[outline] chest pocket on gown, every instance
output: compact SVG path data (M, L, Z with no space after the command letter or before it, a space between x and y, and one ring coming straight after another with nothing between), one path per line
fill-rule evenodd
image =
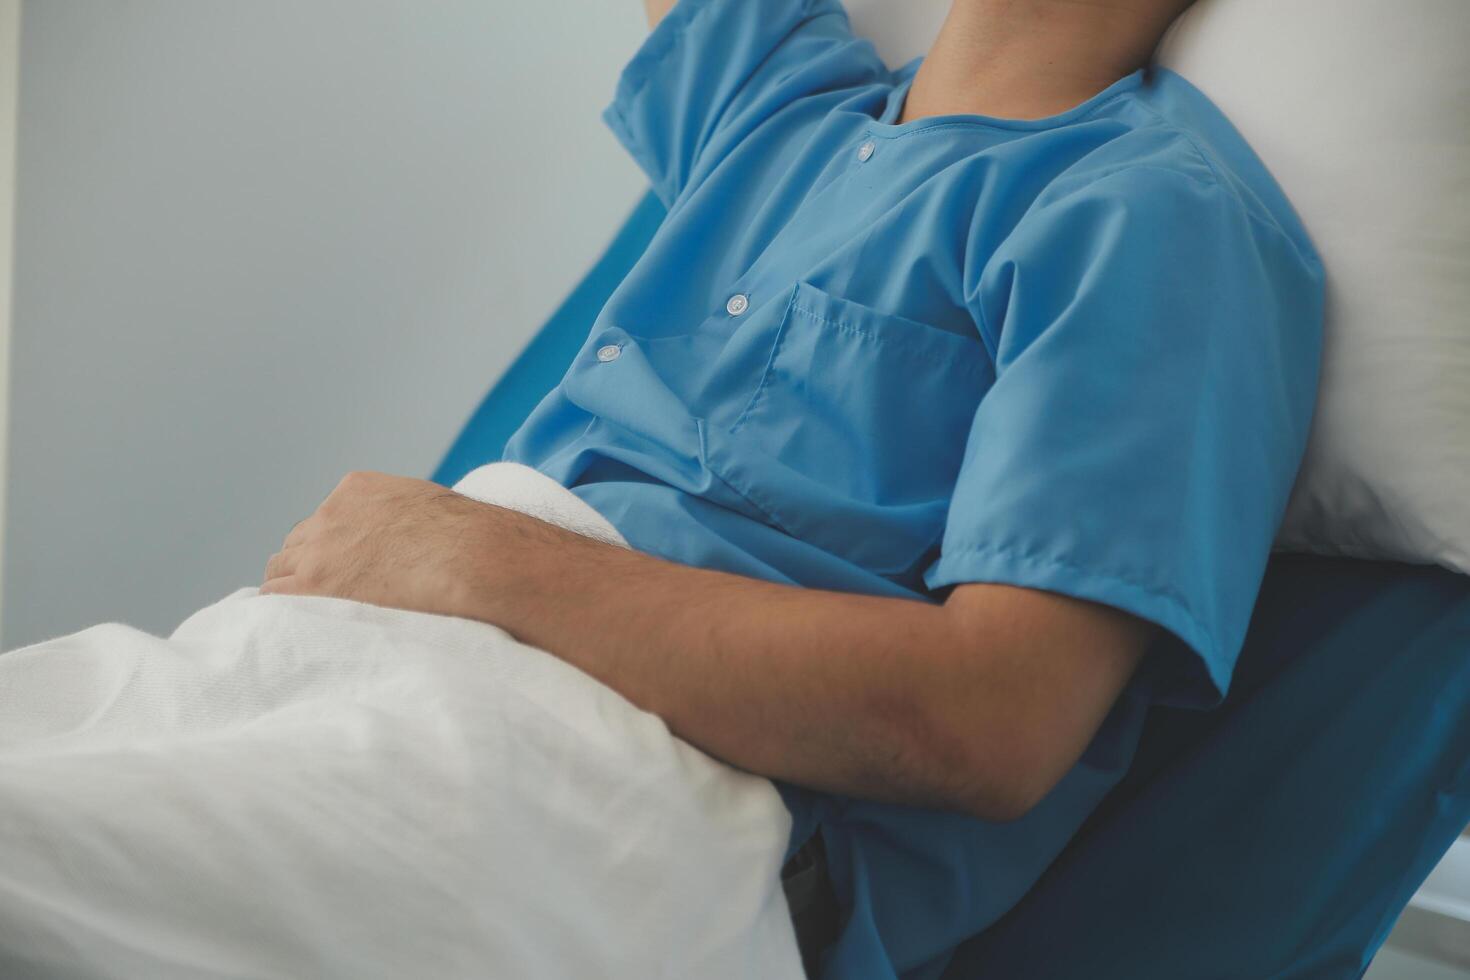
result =
M746 401L707 419L706 450L708 466L781 530L878 573L897 577L909 572L939 540L976 407L994 373L981 341L847 300L800 281L795 287L769 350L764 369Z

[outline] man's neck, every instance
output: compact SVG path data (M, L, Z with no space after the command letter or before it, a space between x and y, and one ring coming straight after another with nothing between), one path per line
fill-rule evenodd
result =
M1012 119L1036 119L1058 114L1082 103L1146 63L1163 32L1185 4L1179 0L955 0L939 36L914 79L899 122L943 114L979 114Z

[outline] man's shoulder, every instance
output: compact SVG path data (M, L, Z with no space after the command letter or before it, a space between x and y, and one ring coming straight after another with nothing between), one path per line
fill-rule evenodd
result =
M1087 165L1098 168L1140 167L1177 174L1216 188L1244 211L1260 228L1284 236L1309 264L1320 266L1320 259L1295 210L1263 160L1225 114L1204 92L1173 70L1157 65L1149 67L1145 83L1132 93L1121 111L1129 114L1130 128Z
M1090 228L1100 246L1128 237L1139 246L1168 249L1202 235L1230 239L1238 247L1271 256L1275 274L1300 287L1319 286L1323 278L1322 263L1290 203L1242 140L1237 152L1220 152L1221 142L1178 120L1163 116L1141 101L1116 108L1113 132L1053 174L1026 203L1010 233L1022 241L1059 234L1058 229Z

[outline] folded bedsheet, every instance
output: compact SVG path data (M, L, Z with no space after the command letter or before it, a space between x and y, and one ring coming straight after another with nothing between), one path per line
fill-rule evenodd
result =
M265 596L245 587L192 615L166 640L120 624L105 624L0 656L0 977L206 977L799 978L804 975L779 876L791 821L772 783L707 756L599 681L492 625L321 597ZM497 463L467 476L455 489L618 542L615 530L574 496L525 467Z

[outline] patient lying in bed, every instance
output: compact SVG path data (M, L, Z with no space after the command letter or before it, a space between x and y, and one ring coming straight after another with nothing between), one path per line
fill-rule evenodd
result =
M669 209L659 233L592 325L584 346L505 451L540 474L534 507L492 480L485 500L400 476L353 473L285 537L262 582L194 615L168 641L109 625L0 657L0 973L39 974L596 977L797 977L804 970L777 878L784 858L818 834L828 856L842 927L805 957L828 980L930 980L959 945L1013 907L1126 769L1149 704L1211 707L1223 699L1308 432L1321 342L1323 269L1290 205L1240 135L1195 87L1147 58L1184 0L958 0L930 56L893 70L854 35L838 0L647 0L654 31L627 68L605 118Z

